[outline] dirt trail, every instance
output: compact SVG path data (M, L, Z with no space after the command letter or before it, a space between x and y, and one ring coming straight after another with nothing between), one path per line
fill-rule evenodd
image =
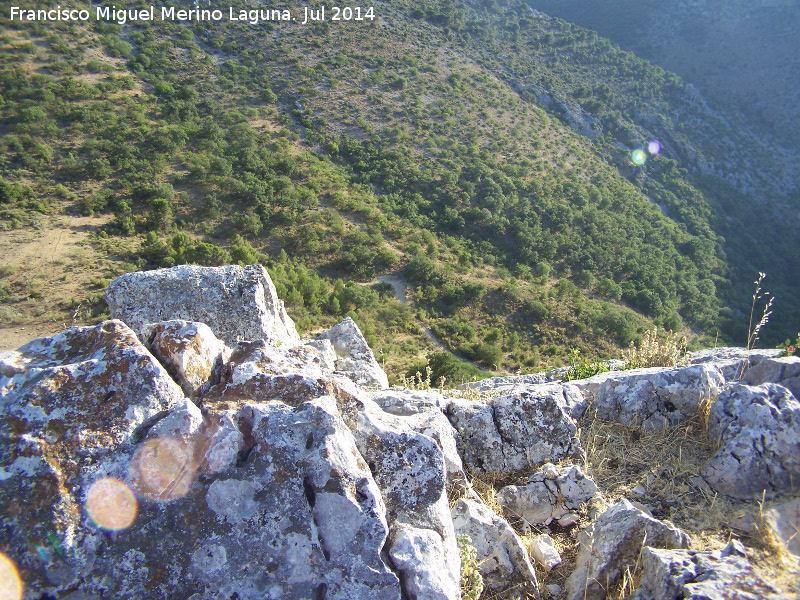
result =
M467 362L484 371L489 371L486 368L470 360L466 357L458 353L453 351L440 339L434 334L432 330L417 320L417 323L424 334L438 350L449 354L462 361ZM370 284L384 283L391 286L397 299L402 303L407 305L408 301L406 293L407 284L401 277L394 275L380 275L371 281Z

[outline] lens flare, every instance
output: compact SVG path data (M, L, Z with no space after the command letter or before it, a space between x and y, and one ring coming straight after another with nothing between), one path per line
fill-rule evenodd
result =
M156 501L170 501L184 496L193 485L197 470L193 458L193 449L183 441L168 438L160 439L149 439L137 450L130 468L130 477L136 491L143 498Z
M112 478L102 478L94 483L87 494L86 505L86 510L93 522L103 529L115 531L124 530L131 526L136 517L138 505L135 495L125 482Z
M633 163L640 166L646 163L647 157L645 152L641 149L637 149L631 152L631 159Z
M24 590L24 586L17 569L15 563L8 558L0 551L0 599L5 600L21 600Z
M652 139L648 144L648 151L651 155L655 155L660 154L661 150L662 150L662 146L660 141L656 139Z

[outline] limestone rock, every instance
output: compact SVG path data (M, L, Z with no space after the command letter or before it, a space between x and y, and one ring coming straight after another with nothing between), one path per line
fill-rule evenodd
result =
M460 600L461 595L458 577L454 578L451 573L452 568L447 559L449 552L445 549L442 537L435 531L400 525L393 528L389 541L389 554L395 567L399 571L404 593L411 600Z
M448 404L447 413L451 423L458 433L463 446L462 459L467 467L479 472L512 472L548 461L557 461L569 456L579 456L582 451L577 436L577 428L569 413L569 406L559 385L538 389L534 392L524 391L513 395L491 398L485 402L457 399Z
M477 551L477 561L485 585L494 590L501 590L518 585L522 588L539 589L535 572L523 543L506 521L497 515L486 506L467 499L459 499L452 508L452 516L457 536L468 535Z
M575 570L566 582L566 598L570 600L604 600L607 590L617 583L625 567L634 565L643 545L658 548L688 548L689 538L667 521L653 519L624 499L604 512L581 536Z
M377 362L372 351L369 347L358 326L351 318L347 317L342 322L320 335L317 339L327 339L331 341L337 356L336 369L344 373L360 386L365 387L376 387L384 389L389 388L388 379L385 373Z
M455 591L451 598L459 598L460 558L446 491L447 475L444 452L433 438L414 431L407 419L384 413L374 402L364 399L362 409L357 414L357 424L353 430L359 451L366 461L380 489L386 505L388 522L391 528L389 555L397 554L403 565L401 572L405 593L412 594L407 585L422 597ZM430 570L434 564L439 566L435 579L442 590L433 592Z
M701 404L714 402L719 394L725 382L720 370L712 365L704 364L686 367L637 369L628 371L603 373L585 380L573 382L585 395L593 397L592 408L600 419L616 421L627 426L640 426L648 428L661 428L675 425L696 417Z
M800 489L800 404L787 388L770 383L757 386L736 384L722 393L711 409L708 429L711 439L719 448L702 470L700 475L718 492L740 499L754 499L762 497L762 490L769 498L776 494Z
M230 357L231 350L217 338L208 326L203 323L192 323L180 320L175 320L158 323L147 324L142 327L142 336L145 344L180 385L188 398L201 397L208 388L215 384L223 363Z
M548 572L560 564L562 560L549 535L543 534L532 539L528 546L530 556L545 568Z
M498 495L498 501L507 515L513 515L532 525L548 525L554 520L559 520L571 511L579 509L582 504L597 495L597 487L593 480L584 474L580 466L569 464L562 466L560 470L552 464L548 464L529 478L529 484L525 486L507 486L501 489Z
M439 392L431 390L396 389L392 389L369 392L368 396L386 412L401 416L413 415L421 412L444 411L450 401Z
M106 300L113 316L122 320L140 335L145 324L178 319L206 323L218 338L231 347L241 340L266 340L293 345L300 341L293 322L287 313L266 270L261 265L213 267L183 265L165 269L125 274L112 281L106 292Z
M800 531L800 498L792 501L781 504L770 509L764 514L764 520L769 528L773 535L795 559L800 561L800 536L797 531Z
M162 366L139 341L133 332L121 321L111 320L92 327L71 328L55 336L32 341L14 352L0 354L0 417L3 421L2 429L9 440L17 440L29 433L33 436L44 435L48 444L57 444L67 450L79 448L83 455L101 454L117 445L137 443L151 425L184 400L184 394Z
M756 386L765 383L778 383L790 390L796 398L800 398L800 357L796 356L764 359L744 373L740 383Z
M785 597L774 587L755 574L745 554L745 547L734 539L723 550L712 552L699 552L683 550L666 550L644 547L641 556L642 573L640 586L630 599L634 600L672 600L678 598L693 600L781 600Z
M757 349L749 350L739 347L720 347L712 349L707 349L692 353L691 364L712 364L719 368L726 381L736 381L750 368L756 366L767 359L776 357L781 353L781 349Z

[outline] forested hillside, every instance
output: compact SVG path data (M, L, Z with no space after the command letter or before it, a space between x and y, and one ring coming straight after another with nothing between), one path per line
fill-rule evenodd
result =
M374 4L374 19L299 25L303 11L293 6L299 21L252 24L240 21L37 23L4 21L0 70L0 221L8 248L22 231L45 231L59 214L89 219L86 255L65 258L45 271L5 258L0 275L1 325L7 329L36 321L60 324L96 320L104 312L100 293L110 277L126 270L185 264L265 263L300 329L307 333L353 315L395 378L434 349L419 327L426 326L453 351L491 370L534 370L566 362L576 349L585 357L613 357L652 324L743 342L753 276L766 269L776 299L773 339L781 340L798 329L797 203L781 170L760 169L765 154L743 133L712 117L679 78L619 50L592 33L533 13L523 4L394 1ZM380 274L394 274L408 285L408 304L396 300L390 286L368 284ZM70 277L83 277L96 289L64 292ZM653 139L661 141L661 153L631 155ZM751 191L766 185L775 194L755 200Z

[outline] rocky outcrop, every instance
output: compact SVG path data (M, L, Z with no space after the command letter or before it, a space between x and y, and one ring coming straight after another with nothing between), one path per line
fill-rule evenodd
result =
M207 324L218 338L230 346L242 340L264 340L296 345L300 340L293 322L287 313L266 270L261 265L213 267L182 265L166 269L125 274L112 281L106 292L106 301L114 318L121 319L139 335L146 324L179 319Z
M642 573L640 585L630 600L674 599L679 598L690 600L732 600L746 598L772 600L784 600L784 594L766 582L754 572L746 556L745 549L741 542L733 540L723 550L711 552L699 552L684 550L665 550L645 547L641 554Z
M653 519L624 499L603 513L580 537L576 568L566 583L566 598L570 600L603 600L608 592L618 581L625 567L634 565L639 554L645 546L671 549L688 547L689 538L669 522Z
M708 429L710 437L719 449L704 467L701 474L711 487L721 493L737 498L753 500L762 496L771 497L780 493L800 490L800 404L788 389L775 383L755 386L737 384L723 392L711 410Z
M691 358L691 364L714 364L721 372L727 382L739 380L746 371L767 359L776 357L781 353L781 349L755 349L749 350L745 348L731 347L721 347L693 352Z
M457 536L468 535L477 551L477 560L484 583L489 589L502 590L514 587L532 590L539 589L535 572L523 543L506 521L484 505L468 499L461 499L456 502L451 510Z
M451 423L458 433L463 449L462 459L468 468L478 472L513 472L552 460L557 461L570 456L578 457L582 452L575 422L571 417L563 389L556 387L549 387L489 399L485 402L458 399L451 402L446 409Z
M725 382L721 372L712 363L686 367L637 369L628 371L602 373L586 380L571 382L585 395L593 398L592 409L600 419L616 421L627 426L639 426L647 428L665 428L696 417L700 406L715 401Z
M351 318L347 317L342 322L320 335L317 339L324 340L330 340L336 353L336 369L344 373L356 383L365 388L375 387L384 389L389 387L388 378L377 362L372 351L369 347L358 326Z
M603 513L597 485L581 467L564 459L583 459L576 422L589 404L629 426L682 422L713 398L722 378L715 362L686 368L614 373L567 384L508 378L487 385L481 402L430 390L383 389L386 379L354 321L347 319L316 340L301 341L289 333L283 310L263 268L207 270L191 267L120 279L110 296L169 299L167 303L126 312L133 328L118 320L70 330L0 356L0 550L16 565L30 597L230 598L413 599L457 600L460 596L459 535L469 536L476 551L478 567L491 594L506 597L540 594L532 559L547 571L560 565L559 551L578 535L577 567L566 583L567 598L601 598L640 555L648 560L638 598L719 592L712 579L745 593L773 597L773 588L756 578L740 551L695 553L671 549L687 547L687 535L624 500ZM709 431L721 448L703 473L723 493L759 492L769 476L770 493L788 492L800 477L797 467L800 405L785 386L766 382L760 386L733 385L720 396L712 409ZM486 506L470 485L468 474L486 474L519 484L501 488L496 498L507 521ZM790 504L766 513L774 535L792 550L796 506ZM750 376L791 382L793 363L765 357ZM191 304L196 292L201 313L163 308L180 297ZM252 340L222 334L236 315ZM208 323L175 318L188 313L204 315ZM169 282L184 272L186 282ZM144 288L165 283L164 291Z
M741 383L754 386L760 385L764 383L777 383L790 390L796 398L800 398L800 357L796 356L776 357L763 360L745 372L741 379Z

